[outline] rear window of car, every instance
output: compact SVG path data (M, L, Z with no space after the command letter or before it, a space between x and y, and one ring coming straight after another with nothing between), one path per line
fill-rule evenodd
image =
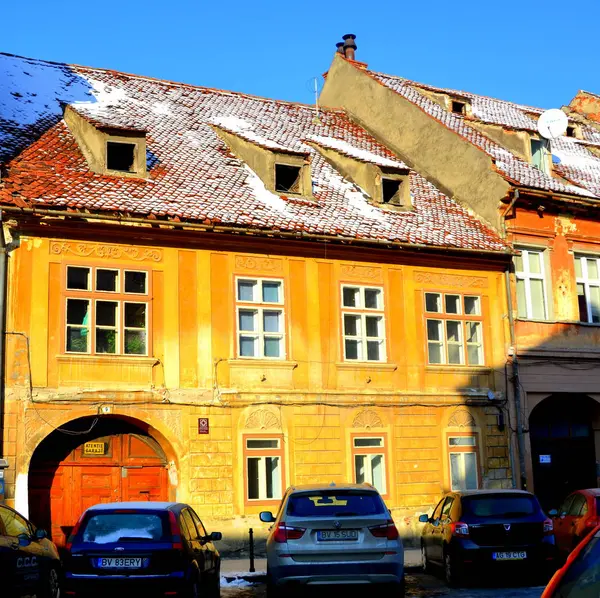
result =
M84 523L80 532L80 537L83 542L90 543L105 544L114 542L133 541L153 541L157 542L169 539L170 535L166 517L161 513L116 513L92 513Z
M554 598L581 598L585 596L600 596L600 533L598 533L588 544L574 561L558 584L553 595Z
M386 507L380 495L374 492L354 490L346 491L324 491L295 493L290 496L287 507L287 514L296 517L334 517L380 515L386 513Z
M464 512L474 516L484 518L507 517L524 517L535 514L539 511L539 504L534 496L522 495L486 495L482 496L470 496L464 497L462 501Z

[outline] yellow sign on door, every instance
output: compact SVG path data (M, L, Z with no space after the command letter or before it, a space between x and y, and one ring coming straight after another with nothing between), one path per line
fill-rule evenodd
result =
M83 451L84 455L104 455L106 451L106 443L102 442L88 442L84 444L84 449Z

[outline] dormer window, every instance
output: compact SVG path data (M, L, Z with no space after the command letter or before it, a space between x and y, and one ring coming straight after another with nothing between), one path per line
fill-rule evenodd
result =
M452 113L461 115L465 115L467 110L467 104L464 102L457 100L451 100L451 109Z
M275 163L275 191L277 192L299 194L302 192L301 175L302 167L298 165L285 164Z
M107 169L122 172L136 172L135 163L136 143L130 143L107 141L106 148L106 159Z
M548 144L545 139L540 139L532 138L531 141L531 164L546 174L550 174L550 168Z
M401 199L400 194L402 183L402 179L397 179L382 177L382 201L384 204L399 205L401 204Z
M375 177L380 180L380 185L379 198L375 194L374 199L384 206L406 208L410 207L410 189L409 176L408 172L394 168L378 167L379 175Z
M568 125L566 130L565 132L565 136L573 138L580 138L580 131L578 126L573 124L574 125Z

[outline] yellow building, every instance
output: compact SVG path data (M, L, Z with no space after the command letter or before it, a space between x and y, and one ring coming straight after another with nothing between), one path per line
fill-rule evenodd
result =
M256 516L260 510L275 509L286 486L295 483L361 481L373 483L383 495L407 538L416 530L416 515L429 509L446 489L466 487L512 487L505 417L505 358L508 343L504 278L512 253L495 232L340 112L310 107L105 71L0 55L0 67L33 72L58 83L40 90L41 111L33 122L16 123L6 141L0 199L8 259L3 454L8 461L5 499L50 531L59 545L84 507L105 500L177 499L195 506L207 526L223 530L230 549L245 538L248 526L263 530Z

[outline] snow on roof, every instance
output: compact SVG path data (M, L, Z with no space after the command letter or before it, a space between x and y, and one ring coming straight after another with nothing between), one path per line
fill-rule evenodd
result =
M388 150L340 111L322 110L316 120L314 107L159 80L100 69L46 62L0 54L0 79L9 81L8 91L0 97L0 143L8 173L0 186L0 203L111 212L276 231L284 231L477 250L504 250L508 248L496 233L417 173L410 171L410 187L413 211L398 212L374 206L364 192L334 169L308 140L339 150L352 157L381 166L407 167ZM66 104L97 126L133 129L146 132L148 177L142 179L93 173L61 115ZM220 127L267 149L306 154L310 159L314 198L290 198L270 192L256 174L232 153L214 128Z
M509 129L537 132L537 118L544 110L462 91L451 90L418 83L400 77L369 71L371 76L418 106L428 114L490 155L501 173L511 182L522 186L592 198L600 198L600 158L589 150L577 139L564 137L552 143L552 152L559 151L561 163L554 165L554 170L566 183L541 171L491 139L469 124L475 122L498 125ZM422 90L446 94L452 97L468 100L471 106L471 114L466 116L453 113L426 95ZM583 141L600 142L600 132L589 125L581 125Z

